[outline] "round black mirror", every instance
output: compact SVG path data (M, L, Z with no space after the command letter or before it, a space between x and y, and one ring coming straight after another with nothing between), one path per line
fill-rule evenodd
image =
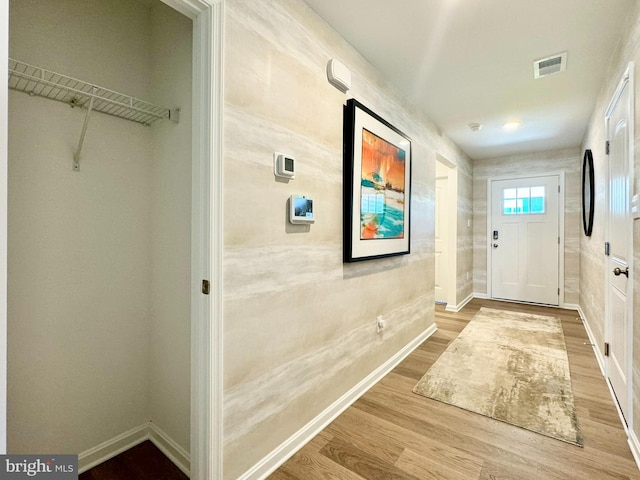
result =
M594 215L594 202L595 198L594 191L594 170L592 152L590 149L586 149L584 154L582 178L582 215L584 232L586 236L591 236L592 232Z

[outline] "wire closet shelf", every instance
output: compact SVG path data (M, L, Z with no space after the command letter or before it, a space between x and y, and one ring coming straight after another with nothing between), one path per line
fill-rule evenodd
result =
M10 58L9 63L9 88L27 93L66 103L74 107L87 108L92 102L92 109L96 111L149 126L159 119L169 119L177 122L177 111L155 105L137 98L51 71Z

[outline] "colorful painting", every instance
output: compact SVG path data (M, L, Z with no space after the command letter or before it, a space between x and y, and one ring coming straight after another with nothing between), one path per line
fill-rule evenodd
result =
M411 140L403 133L354 99L349 99L345 107L344 140L344 261L348 263L410 253L410 247Z
M367 130L363 128L362 135L361 190L360 215L362 240L369 240L391 238L402 238L404 234L404 201L405 179L405 164L406 152Z

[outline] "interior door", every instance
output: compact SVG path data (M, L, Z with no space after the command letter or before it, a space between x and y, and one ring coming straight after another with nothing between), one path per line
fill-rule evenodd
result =
M448 176L438 176L436 180L435 215L435 301L439 303L447 303L448 293L447 289L448 281L449 262L448 255L448 220L447 215L450 215L448 203Z
M559 305L559 194L559 175L546 176L491 181L491 228L489 232L491 267L491 298L555 305Z
M630 376L629 367L631 356L629 310L631 280L629 279L630 239L631 234L629 169L631 160L629 154L629 120L630 104L628 75L619 88L608 112L607 121L607 136L609 144L608 214L609 218L607 235L609 244L609 255L606 260L607 324L606 329L609 348L607 371L608 377L623 415L627 416L629 405L628 397Z

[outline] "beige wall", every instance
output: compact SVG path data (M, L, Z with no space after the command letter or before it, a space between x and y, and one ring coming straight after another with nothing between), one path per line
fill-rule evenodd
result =
M457 230L458 234L457 239L457 261L456 284L456 304L459 305L466 301L473 293L473 226L476 221L473 214L473 174L471 162L461 162L458 171L458 181Z
M95 112L91 117L78 172L71 171L72 157L86 112L61 103L10 91L9 148L8 452L56 452L79 453L152 420L185 449L189 448L190 280L190 77L171 70L170 59L179 59L176 66L190 72L190 22L170 20L165 6L153 15L143 3L124 0L22 0L10 2L10 56L146 99L183 105L186 120L179 125L161 124L150 128Z
M564 149L475 161L473 167L473 234L474 294L488 294L487 283L487 184L488 178L515 175L549 173L564 171L565 175L565 210L564 214L565 230L565 259L564 300L566 304L577 305L579 300L579 281L580 275L579 252L579 240L581 232L581 161L579 148Z
M640 13L637 2L635 11L629 13L627 25L607 73L605 82L599 95L583 145L583 149L592 148L594 162L596 189L596 204L592 237L581 236L581 274L580 278L581 292L580 302L587 321L595 337L596 347L601 354L605 339L604 334L604 313L605 309L604 284L604 276L605 260L603 248L606 237L604 226L604 220L606 213L606 194L607 162L604 149L606 138L604 115L620 80L630 61L635 61L634 75L635 79L635 110L634 165L635 173L632 186L632 194L640 193L640 94L638 74L638 66L640 62ZM634 418L640 416L640 252L640 222L634 220L634 269L632 275L634 280L633 351L633 383L634 387L633 406ZM637 439L637 419L630 427Z
M236 478L292 435L432 324L434 320L434 181L436 152L470 172L467 158L449 141L439 136L433 124L416 112L351 46L333 31L300 0L230 0L226 3L225 38L225 278L225 478ZM342 135L343 105L348 97L327 83L325 69L330 58L338 58L352 71L353 85L350 94L413 138L411 255L352 264L342 264ZM286 223L286 200L293 193L313 195L316 207L316 223L309 228ZM297 177L287 184L273 179L273 151L287 152L297 157ZM380 314L388 321L384 334L376 334L375 321Z

